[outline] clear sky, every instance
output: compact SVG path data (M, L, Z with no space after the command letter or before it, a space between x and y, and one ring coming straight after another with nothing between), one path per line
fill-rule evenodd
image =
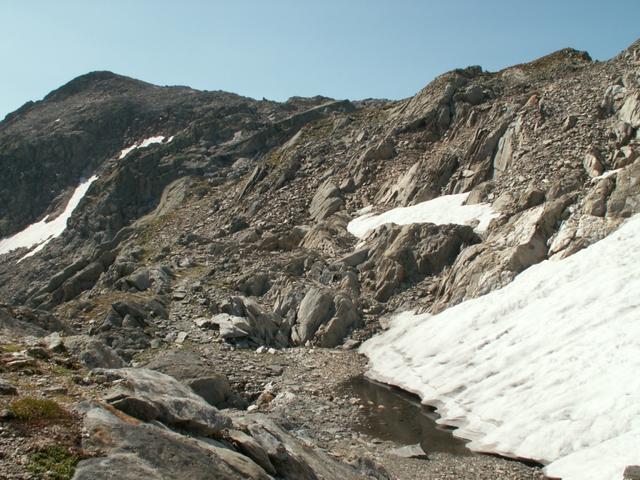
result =
M608 59L640 37L640 0L327 0L0 0L0 63L0 118L29 100L36 100L74 77L92 70L108 70L162 85L187 85L201 89L231 91L253 97L283 100L293 95L319 95L354 99L371 97L400 98L412 95L439 74L454 68L477 64L490 71L530 60L567 46L587 51L596 59Z

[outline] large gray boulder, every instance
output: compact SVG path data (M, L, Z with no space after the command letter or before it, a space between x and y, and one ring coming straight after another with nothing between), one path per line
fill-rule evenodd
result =
M226 317L217 314L211 321L220 325L220 334L230 340L245 339L257 345L270 345L278 347L283 347L287 345L286 333L280 331L281 320L278 316L266 311L262 306L252 299L240 296L229 297L219 308Z
M360 319L357 308L349 296L342 293L337 293L329 289L317 287L312 287L307 292L301 302L297 311L296 324L292 327L291 339L294 344L303 345L310 342L323 347L334 347L340 344L350 330L359 325Z
M97 406L93 406L86 414L84 424L87 436L83 442L83 448L102 452L100 456L81 461L78 465L73 480L136 480L140 479L177 480L188 478L192 480L268 480L273 478L249 458L210 439L185 436L160 426L137 421L133 418L117 415Z
M219 373L210 362L193 352L181 348L174 350L167 350L159 352L145 365L146 368L158 371L174 378L190 388L207 402L217 408L246 408L246 401L232 389L226 376Z
M112 380L121 380L117 385L105 398L108 403L131 416L143 421L159 421L168 426L184 429L199 434L207 435L218 434L221 430L229 425L229 420L201 397L197 395L189 388L179 382L174 378L154 370L134 368L126 368L115 370L107 370L103 372Z
M85 335L63 337L64 345L68 351L78 358L79 361L86 367L91 369L96 368L104 368L111 369L125 367L126 363L117 352L103 342L96 338Z
M317 288L312 288L308 290L299 307L297 315L297 322L292 331L292 341L298 344L304 344L311 339L320 326L331 318L334 312L333 299L332 293L328 290Z

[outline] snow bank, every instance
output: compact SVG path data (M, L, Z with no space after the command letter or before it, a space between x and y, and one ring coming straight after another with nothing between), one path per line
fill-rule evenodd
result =
M145 148L153 144L162 143L170 143L174 137L172 136L165 142L165 136L154 136L143 140L139 143L133 145L122 150L119 156L119 159L122 159L128 154L132 151L139 148Z
M561 261L545 261L526 270L505 288L460 304L434 316L405 313L397 317L388 331L366 342L360 349L370 358L370 376L418 394L425 403L437 406L443 423L460 427L454 434L471 440L470 449L549 462L545 470L547 475L565 480L602 480L621 479L625 465L640 464L640 281L640 215L636 215L608 237Z
M35 246L37 247L18 260L20 261L42 250L47 243L54 238L58 237L66 229L67 221L88 190L90 186L98 177L94 176L78 185L63 211L59 216L48 222L48 216L42 220L27 227L23 230L10 237L0 240L0 255L4 254L19 248L31 248Z
M363 215L351 221L346 228L353 235L361 239L365 237L368 232L386 223L391 223L402 225L414 223L455 224L467 225L479 222L475 229L478 233L487 230L490 220L498 216L492 209L490 204L463 205L469 193L453 195L445 195L413 206L396 208L378 215L372 214Z

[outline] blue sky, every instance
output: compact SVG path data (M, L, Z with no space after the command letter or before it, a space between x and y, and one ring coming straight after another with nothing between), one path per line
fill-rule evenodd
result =
M596 59L608 59L640 37L640 0L557 0L553 1L453 0L344 0L340 1L248 0L221 1L209 0L55 0L0 0L0 12L2 73L0 77L0 118L29 100L36 100L76 76L94 70L109 70L161 85L187 85L201 89L231 91L256 98L283 100L291 96L320 94L337 98L402 98L412 95L437 75L451 69L477 64L490 71L527 61L567 46L588 51Z

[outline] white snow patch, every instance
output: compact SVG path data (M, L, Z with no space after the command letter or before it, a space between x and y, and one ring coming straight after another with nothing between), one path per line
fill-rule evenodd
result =
M66 229L67 221L88 190L90 186L98 177L95 175L78 185L63 211L59 216L48 222L48 216L36 223L30 225L21 231L12 236L0 240L0 255L4 254L19 248L35 248L18 260L18 262L42 250L47 243L54 238L58 237Z
M165 137L161 135L158 136L150 137L145 139L138 143L128 147L124 149L120 152L119 159L122 159L132 151L139 148L145 148L153 144L161 143L169 143L175 138L172 136L165 142Z
M408 207L399 207L377 215L367 214L354 219L348 224L347 229L352 235L362 239L372 230L386 223L391 223L402 225L417 223L452 224L471 225L477 223L474 229L478 232L484 232L492 219L497 217L498 213L494 212L490 204L485 203L469 205L462 205L470 193L452 195L446 195Z
M617 175L623 168L617 168L619 169L610 170L606 171L602 174L598 176L591 178L591 183L596 183L598 180L607 178L611 176Z
M361 216L371 213L373 211L374 207L373 205L369 205L360 209L355 212L356 215Z
M419 394L424 403L437 406L441 416L440 423L459 426L454 435L472 440L469 445L471 449L550 462L545 469L547 475L565 480L602 480L621 479L626 465L640 464L640 299L640 215L636 215L608 237L565 259L555 262L545 261L526 270L504 288L452 307L434 316L404 313L393 321L390 330L366 342L360 349L370 358L369 376Z

